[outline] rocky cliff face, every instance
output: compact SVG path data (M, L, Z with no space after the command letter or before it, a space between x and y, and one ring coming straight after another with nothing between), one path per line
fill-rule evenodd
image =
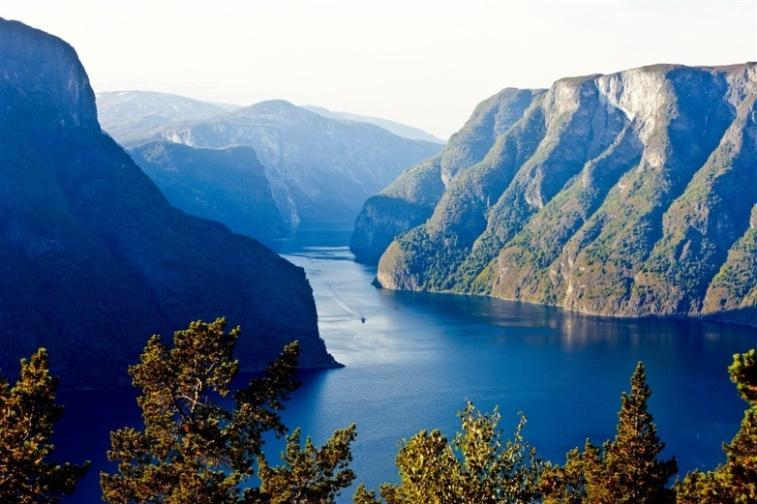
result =
M288 229L276 205L265 171L252 148L239 146L216 149L196 148L165 141L150 141L128 150L133 159L158 186L171 204L193 215L222 222L235 232L262 239L282 237L287 234Z
M495 142L498 136L509 129L520 117L540 92L508 88L479 104L463 128L452 137L440 154L406 170L395 180L378 194L369 198L357 218L351 242L351 248L358 261L372 263L376 262L389 244L402 233L424 222L432 213L435 206L444 193L446 184L460 171L482 160Z
M529 105L508 129L499 132L485 156L454 171L440 171L444 187L432 211L407 228L393 231L400 236L387 247L379 263L378 281L387 288L484 293L507 299L557 305L579 312L623 316L706 316L756 323L754 226L749 217L757 201L757 124L756 120L757 64L715 68L695 68L667 65L641 68L613 74L559 80L546 92L534 92ZM371 218L380 222L390 211Z
M288 341L299 339L303 347L303 365L314 367L335 365L318 335L313 297L303 271L251 239L233 234L221 224L189 216L169 205L158 189L111 138L101 132L97 119L94 96L85 73L73 49L63 41L22 24L0 19L0 228L0 310L0 369L15 369L18 359L42 345L49 348L55 369L66 387L103 387L127 382L126 367L135 360L150 334L184 327L190 320L226 315L231 324L242 324L244 331L238 354L244 369L259 369Z

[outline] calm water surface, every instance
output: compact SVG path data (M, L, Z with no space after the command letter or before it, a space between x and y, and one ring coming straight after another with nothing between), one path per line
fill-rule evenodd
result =
M757 329L701 322L647 320L633 321L574 316L554 309L475 297L391 292L370 286L376 270L353 262L346 245L350 232L314 230L300 233L299 239L275 244L283 255L306 270L315 292L321 333L330 351L346 368L304 375L304 386L295 394L284 415L288 426L299 426L317 442L323 442L334 429L355 422L358 428L353 467L360 481L372 487L397 477L392 463L400 441L421 429L438 427L451 434L457 427L456 413L469 399L484 410L500 405L505 431L511 431L520 410L528 416L526 435L542 456L560 462L568 449L582 444L586 437L599 441L612 436L620 397L637 360L646 362L653 395L649 404L669 454L677 456L681 470L714 466L722 460L721 443L733 437L744 408L725 372L733 354L757 345ZM108 448L108 431L125 423L137 424L139 418L131 390L63 394L66 412L59 428L58 447L69 460L93 459L94 468L71 502L99 502L97 472L107 465L101 454ZM276 453L281 445L273 442L269 451Z

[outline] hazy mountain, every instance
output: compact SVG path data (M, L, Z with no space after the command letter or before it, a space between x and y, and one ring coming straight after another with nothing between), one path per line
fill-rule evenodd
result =
M215 149L241 145L253 148L264 167L278 208L288 228L293 229L301 222L353 222L365 199L385 186L407 167L441 150L441 144L403 138L371 124L328 118L282 100L264 102L231 111L220 111L218 105L201 103L172 95L149 94L149 101L137 91L130 100L128 110L137 110L124 117L115 100L101 100L99 114L105 128L118 141L129 148L148 140L160 139L195 147ZM182 114L170 115L177 107Z
M134 160L159 187L171 204L191 214L222 222L236 232L259 238L272 238L285 236L288 230L275 203L265 171L252 148L240 146L217 149L196 148L165 141L150 141L128 150Z
M6 295L0 296L0 368L16 369L19 357L28 355L39 346L48 347L55 371L61 375L64 386L102 387L125 382L127 365L133 363L150 334L184 327L191 320L226 315L232 324L241 324L244 329L238 353L243 367L250 369L262 367L285 343L298 338L303 344L303 363L307 366L330 366L334 364L317 332L315 305L304 272L250 238L236 235L220 224L189 216L170 205L158 189L98 124L94 93L74 50L62 40L17 22L0 20L0 185L0 287Z
M180 124L162 129L161 136L171 141L197 147L220 148L232 145L244 145L253 147L265 168L278 206L286 221L295 226L300 222L350 222L354 220L366 198L390 182L405 168L438 151L442 146L435 143L415 141L399 137L373 125L329 119L285 101L267 101L223 115L200 121Z
M378 281L387 288L484 293L503 298L555 305L586 313L623 316L658 315L702 315L757 324L757 249L755 237L757 194L757 125L756 121L757 64L709 68L658 65L607 75L562 79L545 91L529 93L528 107L500 107L504 114L521 111L516 121L482 121L480 131L471 134L471 122L512 91L506 91L484 103L457 137L459 152L481 153L476 149L491 144L484 156L471 155L445 169L444 156L410 169L376 199L369 200L359 218L353 247L370 260L389 234L401 235L384 251L379 264ZM493 134L486 134L487 124L501 125Z
M446 142L420 129L408 125L385 119L338 111L333 111L322 107L309 105L305 105L302 107L324 117L354 122L361 122L375 125L384 129L394 134L405 138L443 144Z
M210 103L172 94L143 91L118 91L116 92L101 92L96 94L99 121L104 129L123 145L127 145L155 135L162 128L177 122L203 119L228 112L239 107L233 105Z

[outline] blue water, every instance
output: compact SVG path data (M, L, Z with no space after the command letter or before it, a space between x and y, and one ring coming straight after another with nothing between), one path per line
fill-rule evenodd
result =
M725 372L733 354L757 345L757 329L694 321L656 320L621 320L576 316L555 309L474 297L392 292L371 287L374 269L354 262L345 244L349 233L314 231L275 245L288 259L305 268L315 291L321 333L330 351L346 368L303 375L305 385L295 394L284 415L288 426L299 426L317 442L323 442L334 429L355 422L358 428L353 467L360 481L372 487L397 477L392 463L400 441L421 429L438 427L451 434L457 427L456 413L469 398L484 410L500 405L505 431L511 431L520 410L529 417L525 434L543 457L560 462L566 451L590 437L598 442L613 435L620 395L637 360L645 361L653 394L650 404L668 455L676 455L682 472L695 467L712 467L722 460L721 443L734 435L744 408ZM59 453L74 461L91 458L95 466L70 502L99 502L97 472L107 465L102 455L108 446L107 431L125 424L138 424L139 416L133 401L133 390L65 394L61 398L68 408L58 430ZM272 445L270 451L276 453L280 445Z

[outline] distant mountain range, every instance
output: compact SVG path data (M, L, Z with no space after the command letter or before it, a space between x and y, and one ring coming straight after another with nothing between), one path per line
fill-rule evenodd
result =
M399 136L410 139L443 144L446 141L436 137L420 129L400 123L385 119L346 112L333 111L322 107L307 105L302 107L325 117L352 122L361 122L375 125Z
M99 120L103 128L118 141L124 145L129 145L159 134L162 128L181 122L202 120L240 108L234 105L211 103L172 94L146 91L97 92L96 98Z
M19 359L41 346L48 347L55 372L61 375L63 387L104 387L127 383L127 365L134 363L151 333L159 332L166 336L195 319L227 316L230 323L244 327L237 349L242 368L259 370L287 343L297 338L302 344L302 364L307 367L327 367L336 365L318 334L316 311L311 289L302 270L250 238L234 234L221 224L190 216L172 206L126 152L99 128L94 92L73 48L60 39L17 22L0 19L0 257L0 322L0 368L5 372L17 369ZM207 167L214 169L225 182L242 163L250 180L258 180L256 191L265 193L262 168L249 148L234 148L216 153L197 150L192 161L208 156ZM203 179L192 164L184 162L181 146L145 146L141 152L158 179L162 168L175 163L187 178ZM182 187L174 187L176 198L193 199ZM238 197L228 188L229 197Z
M452 137L442 153L406 170L392 184L366 202L356 224L351 247L360 260L378 263L378 282L386 288L486 294L507 299L554 305L585 313L618 316L705 316L757 325L757 65L752 63L723 67L650 66L613 74L561 79L548 90L506 89L480 104L464 127Z
M283 229L275 222L270 226L250 224L243 229L252 236L265 238L278 236L297 227L300 223L353 222L366 198L386 185L404 169L441 149L440 143L404 138L372 124L381 120L369 118L360 121L326 117L325 108L316 113L282 100L262 102L245 108L208 103L168 94L129 91L98 94L98 112L104 129L132 152L141 166L142 158L137 151L144 142L160 140L206 150L197 154L205 159L210 155L207 150L243 146L252 148L263 167L276 206L284 224ZM186 174L202 169L200 163L192 160L193 150L183 149L181 159L173 159L173 168L161 170L161 178L152 178L166 193L170 201L187 212L195 213L199 205L188 205L186 199L174 198L176 187L191 188L200 194L205 206L227 207L230 201L222 198L224 179L216 181L213 169L204 175L202 185L191 187L198 179L185 178ZM235 207L229 207L225 215L197 213L219 219L234 229L242 229L237 224L245 218L244 209L234 216ZM181 162L193 163L194 169L182 169ZM142 166L151 177L157 171ZM264 207L268 202L262 200L252 204ZM245 181L241 184L251 188L252 181ZM245 171L237 171L241 178Z

